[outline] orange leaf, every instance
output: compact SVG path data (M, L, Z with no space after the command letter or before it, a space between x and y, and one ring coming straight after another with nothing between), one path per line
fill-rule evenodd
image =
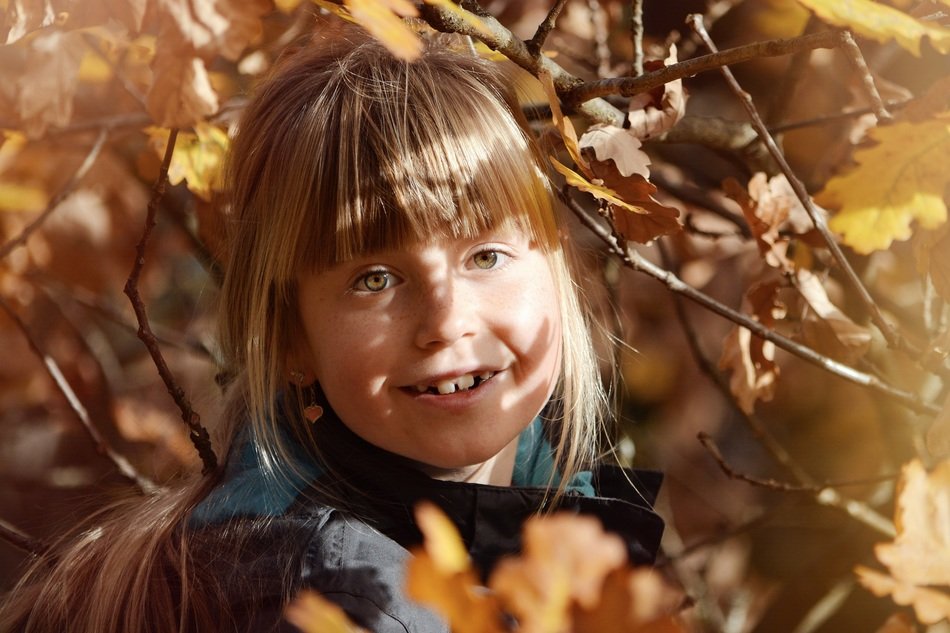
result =
M628 240L640 243L647 243L662 235L677 234L682 228L678 220L679 210L663 205L652 197L658 189L644 177L636 172L626 177L622 175L613 161L590 161L590 169L594 176L621 199L636 209L632 214L630 208L612 204L611 208L615 230Z
M53 30L41 34L27 42L27 51L23 72L17 83L18 93L17 106L27 134L32 137L42 136L50 125L61 127L71 122L73 108L73 98L79 83L79 72L86 50L86 46L81 33L75 31L67 32Z
M543 87L552 111L552 119L555 127L560 134L565 147L575 163L586 174L590 175L588 166L580 151L578 138L574 127L569 118L564 116L560 106L559 98L549 72L541 70L537 76Z
M629 122L629 133L639 139L645 139L661 135L674 126L685 115L686 97L681 78L663 85L660 89L661 95L657 100L652 92L639 93L631 98L627 118ZM677 51L674 43L667 58L661 62L649 62L646 71L658 70L664 67L677 63Z
M147 96L147 106L149 113L160 127L187 127L218 111L218 97L212 86L204 63L200 58L177 54L173 51L166 50L156 55L152 65L155 75L153 84Z

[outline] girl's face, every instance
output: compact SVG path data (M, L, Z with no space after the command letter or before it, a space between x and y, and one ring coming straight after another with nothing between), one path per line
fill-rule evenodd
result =
M349 428L370 443L425 465L452 470L485 462L506 447L539 412L552 393L558 377L560 361L561 321L555 284L545 254L520 232L486 233L476 238L416 244L406 249L379 253L340 264L326 272L299 276L299 310L308 345L296 355L321 386L331 406Z

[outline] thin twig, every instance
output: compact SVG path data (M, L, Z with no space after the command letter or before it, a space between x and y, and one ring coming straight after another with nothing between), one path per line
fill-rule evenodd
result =
M643 11L643 0L632 0L631 5L631 37L633 45L633 57L632 76L636 77L643 75L644 69L644 61L643 38L644 34Z
M717 462L721 470L731 479L739 480L756 486L784 492L818 492L822 489L813 485L793 484L776 480L771 478L765 479L758 478L738 472L728 464L712 437L707 432L701 432L696 435L698 440Z
M41 541L30 536L6 521L0 518L0 540L6 541L21 550L35 556L40 556L48 550L48 545Z
M859 78L859 82L871 104L875 114L879 120L886 121L891 120L892 116L885 106L863 55L861 51L850 32L846 30L843 34L843 44L842 49Z
M554 4L543 21L539 25L533 37L525 43L527 50L529 54L536 57L540 55L543 46L549 34L553 29L557 19L567 0L557 0Z
M770 40L737 47L680 62L637 77L620 77L582 83L572 88L565 96L568 103L582 103L594 98L600 98L610 95L632 96L636 94L648 91L672 81L693 76L702 72L719 69L726 65L744 62L765 57L781 56L818 48L836 48L842 44L842 34L836 31L824 31L818 33L787 39Z
M875 377L850 367L821 354L766 327L762 323L734 310L684 282L672 273L647 260L631 248L621 245L612 234L595 220L574 201L561 195L564 201L584 225L605 243L609 250L619 257L627 267L647 275L661 282L671 291L681 295L705 307L711 311L749 330L755 335L845 380L872 390L900 403L915 412L936 415L941 409L930 403L923 402L913 394L899 389Z
M30 224L26 226L20 234L0 246L0 259L5 257L16 248L24 245L34 232L39 229L48 218L58 207L75 189L91 168L99 156L109 135L109 129L101 128L93 145L77 169L69 180L52 198L45 209Z
M144 266L146 246L152 230L156 224L157 211L168 181L167 176L178 133L178 129L172 129L169 136L159 175L154 187L148 205L145 226L142 236L136 248L136 256L133 267L124 289L131 303L139 325L138 335L148 350L167 389L181 411L182 417L189 430L189 436L203 463L203 474L209 474L217 468L217 458L212 448L208 431L200 422L200 416L195 412L183 390L176 382L163 356L158 343L151 329L145 307L138 290L137 284Z
M157 490L158 486L135 470L131 463L123 456L115 451L89 418L88 412L63 374L55 360L40 347L27 325L4 299L0 298L0 307L13 321L26 339L31 349L43 364L48 374L94 442L98 451L112 461L122 476L134 483L142 492L151 493Z
M608 22L606 12L601 4L600 0L587 0L590 11L590 18L594 36L595 52L597 62L597 78L603 78L609 76L611 72L610 55L610 51L608 43Z
M732 90L742 103L747 112L754 127L795 192L831 253L871 316L872 320L884 336L890 347L907 351L914 354L907 343L886 320L866 288L848 261L828 227L824 217L815 206L803 184L794 173L774 139L766 127L748 93L743 90L728 67L724 66L719 69ZM694 14L687 18L691 26L713 53L717 52L717 48L704 27L701 16ZM817 34L831 33L840 38L841 32L831 31Z
M780 133L795 129L830 124L846 119L859 117L866 114L875 113L875 109L871 107L865 107L801 120L788 122L769 126L769 131L774 134ZM905 100L895 100L886 102L887 107L893 109L902 108L914 99L907 99Z

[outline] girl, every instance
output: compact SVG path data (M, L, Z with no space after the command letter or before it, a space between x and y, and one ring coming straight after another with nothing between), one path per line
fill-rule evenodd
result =
M232 234L221 299L220 343L231 379L226 436L231 448L222 473L184 489L133 501L35 565L6 605L2 631L264 631L290 627L280 619L287 602L302 588L311 587L342 606L356 622L373 631L445 631L444 622L403 595L402 576L409 547L421 540L411 514L417 501L428 498L443 508L458 526L476 565L486 574L500 557L517 551L521 522L531 514L561 507L595 515L626 538L634 563L652 561L663 524L650 508L658 482L605 466L593 468L605 401L589 329L538 152L520 122L519 110L490 64L433 43L417 63L399 62L374 42L347 30L317 42L281 63L248 107L233 145L228 175Z

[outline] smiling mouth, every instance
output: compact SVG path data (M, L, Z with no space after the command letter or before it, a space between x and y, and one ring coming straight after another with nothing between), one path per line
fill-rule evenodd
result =
M443 395L449 395L458 392L472 390L477 388L482 384L493 378L499 372L493 371L485 371L477 374L464 374L460 376L438 381L433 384L418 384L411 388L420 394Z

